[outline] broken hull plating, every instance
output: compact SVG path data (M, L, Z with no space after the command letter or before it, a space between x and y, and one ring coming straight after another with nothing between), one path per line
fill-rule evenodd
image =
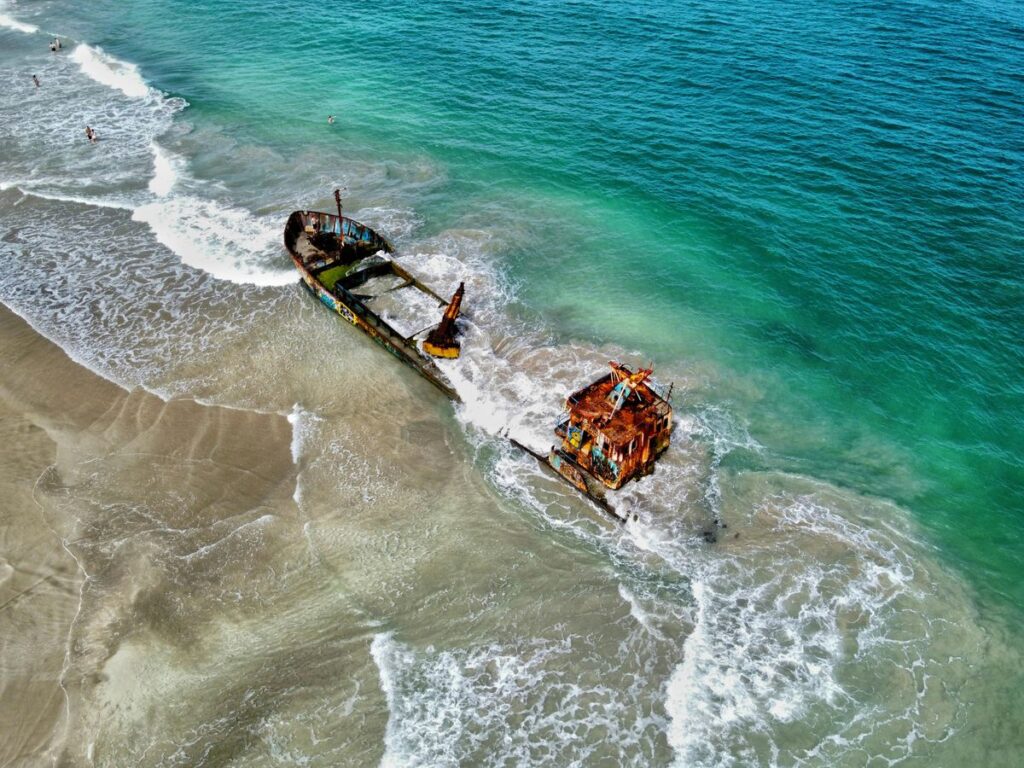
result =
M601 484L573 461L572 458L554 448L546 455L537 452L509 436L508 441L514 446L534 457L541 464L573 487L595 505L606 515L617 522L626 522L627 518L621 514L608 502Z
M323 284L297 251L296 246L310 212L296 211L289 219L285 233L285 245L300 275L303 286L322 304L361 330L402 361L418 372L454 401L461 403L461 399L433 362L387 324L362 301L338 283L329 288ZM534 457L543 465L563 479L592 502L604 513L617 522L626 521L607 501L601 484L562 452L554 449L546 456L536 452L515 440L508 438L513 445ZM377 249L392 252L391 244L372 230L345 217L339 220L337 216L321 212L316 214L325 225L324 231L348 237L355 235L357 249L361 247L366 257ZM355 253L353 263L360 258Z
M456 392L436 374L426 369L430 361L424 361L415 350L404 344L398 343L359 317L359 307L366 307L353 298L350 306L329 292L313 278L308 279L304 274L302 281L303 286L325 306L361 330L403 362L412 367L454 401L461 401Z
M309 212L294 212L289 220L285 234L285 244L305 288L325 306L365 333L403 362L414 369L454 401L460 401L459 396L446 380L435 364L417 349L414 343L397 332L355 295L339 284L329 288L321 282L296 250L295 246L303 226L302 219ZM339 229L347 235L351 230L357 237L357 247L365 243L363 250L367 251L375 247L390 253L392 249L389 243L370 229L347 218L341 219L342 225L338 227L338 218L332 214L318 213L329 227L328 231Z

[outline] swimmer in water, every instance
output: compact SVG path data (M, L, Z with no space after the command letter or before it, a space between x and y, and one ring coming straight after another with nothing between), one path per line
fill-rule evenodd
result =
M40 88L41 84L38 78L35 74L32 74L32 79L36 88Z
M335 122L335 116L333 115L329 115L327 119L328 124L334 124Z

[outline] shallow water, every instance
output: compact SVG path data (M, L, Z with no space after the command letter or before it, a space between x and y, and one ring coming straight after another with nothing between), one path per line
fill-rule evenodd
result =
M67 711L48 748L68 764L775 765L1018 764L1019 756L1022 496L1021 191L1022 20L1011 5L856 7L789 3L773 8L536 2L518 6L390 4L388 10L294 4L19 3L0 8L0 299L80 364L126 387L141 387L173 403L136 392L101 419L83 417L52 437L60 460L39 476L33 504L77 562L83 586L62 675ZM444 365L465 401L459 408L299 292L278 237L294 208L326 205L337 185L347 186L346 211L392 237L404 262L444 295L467 280L465 357ZM639 520L616 529L500 439L504 432L543 450L564 395L612 359L655 363L660 380L673 383L679 424L659 471L615 496ZM44 429L50 403L74 400L72 386L41 399L11 385L10 408ZM67 35L61 55L46 52L47 33ZM727 523L715 545L702 540L715 518ZM92 147L81 134L89 123L102 139Z

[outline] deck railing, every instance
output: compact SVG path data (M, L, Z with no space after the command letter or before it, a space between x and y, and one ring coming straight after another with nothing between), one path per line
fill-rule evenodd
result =
M290 216L285 229L285 245L292 251L299 236L303 231L332 234L349 242L366 244L378 250L383 250L389 253L393 252L393 248L389 241L371 228L347 217L339 218L336 214L314 211L296 211Z

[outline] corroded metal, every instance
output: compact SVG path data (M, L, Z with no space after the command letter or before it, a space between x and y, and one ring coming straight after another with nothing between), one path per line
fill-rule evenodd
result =
M602 486L585 472L575 465L571 458L553 450L556 455L538 453L510 436L509 441L512 445L529 454L539 461L543 466L553 471L584 495L605 514L619 522L624 522L625 518L607 501Z
M552 450L548 460L557 471L566 458L609 489L617 489L630 480L651 473L657 457L668 447L672 425L672 409L667 399L660 394L650 380L652 369L640 369L634 372L619 363L610 362L611 372L569 396L566 402L566 413L556 426L555 433L560 440L560 446Z
M423 350L436 357L449 358L458 358L461 349L458 337L458 332L455 322L459 315L464 292L464 283L460 283L447 308L440 323L428 335L423 344Z
M370 228L344 216L314 211L296 211L290 216L285 228L284 242L305 286L326 306L371 337L403 362L411 366L454 401L461 399L430 357L420 351L417 345L419 332L405 337L368 305L368 296L356 293L358 289L374 278L393 277L397 285L392 290L413 289L435 301L439 309L448 303L404 269L385 256L394 252L390 242Z
M428 379L455 402L461 399L430 356L456 358L460 353L457 324L465 288L462 283L448 302L387 256L394 250L390 242L370 228L342 215L340 193L335 191L338 215L314 211L296 211L289 217L284 234L285 244L305 286L319 301L357 327ZM533 456L591 500L600 509L621 522L626 519L606 500L605 489L614 489L653 470L656 459L669 445L672 424L671 391L663 393L651 379L652 369L631 370L612 361L611 372L567 397L566 410L554 429L560 442L545 456L510 438L512 444ZM374 298L410 289L417 291L445 309L440 323L404 336L368 305ZM365 293L367 284L390 278L395 284L375 296Z
M651 473L658 456L668 447L672 427L671 386L666 393L651 379L652 369L631 370L612 361L611 372L570 395L566 401L566 409L556 424L555 433L560 442L544 456L511 438L512 444L531 455L587 497L601 510L619 522L625 522L628 516L609 503L605 489L617 489L630 480Z

